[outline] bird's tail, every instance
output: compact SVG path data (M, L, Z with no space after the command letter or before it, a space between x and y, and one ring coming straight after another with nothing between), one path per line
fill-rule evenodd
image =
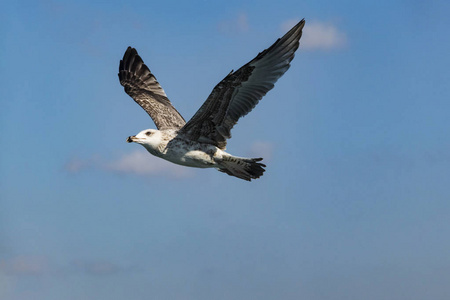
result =
M262 158L246 158L230 156L228 157L223 157L223 159L220 163L218 170L227 174L233 176L249 181L252 179L256 179L262 176L265 170L266 165L261 163Z

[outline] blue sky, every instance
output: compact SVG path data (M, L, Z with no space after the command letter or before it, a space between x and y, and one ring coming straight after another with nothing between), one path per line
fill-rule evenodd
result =
M450 175L449 102L450 4L446 1L239 1L200 1L107 1L12 1L3 5L0 15L0 140L0 298L5 300L152 299L450 299L450 249ZM118 64L128 46L134 46L161 83L171 101L187 120L195 113L215 85L232 69L237 69L275 41L301 17L307 20L301 45L291 67L251 114L240 120L228 145L228 151L238 156L263 156L268 167L264 177L249 183L212 170L197 170L178 167L150 157L140 145L125 143L126 137L155 126L144 111L125 94L117 79Z

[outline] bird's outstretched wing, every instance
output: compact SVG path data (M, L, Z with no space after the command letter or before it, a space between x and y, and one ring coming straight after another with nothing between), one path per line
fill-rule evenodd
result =
M226 139L231 137L230 131L240 118L250 112L257 104L267 92L273 88L275 83L289 68L295 52L299 46L299 42L305 22L303 19L281 38L276 41L272 46L260 53L252 60L236 71L229 74L215 87L210 95L205 102L196 113L179 132L185 134L192 140L196 140L200 142L212 144L222 149L226 147Z
M124 86L125 92L135 100L152 118L158 129L170 129L168 128L178 129L184 126L186 122L178 111L175 109L166 95L165 92L149 69L145 64L134 48L128 47L123 58L120 62L118 75L121 85Z

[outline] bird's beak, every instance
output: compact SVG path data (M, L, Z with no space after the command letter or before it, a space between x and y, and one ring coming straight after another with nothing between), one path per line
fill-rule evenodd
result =
M129 143L134 142L134 141L136 137L134 136L129 136L126 141Z

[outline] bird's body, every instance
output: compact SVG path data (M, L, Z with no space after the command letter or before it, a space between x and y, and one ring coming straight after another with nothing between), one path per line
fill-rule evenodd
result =
M191 167L203 168L214 167L222 156L223 151L212 145L190 140L177 133L177 131L169 129L170 130L145 130L134 137L130 137L126 141L140 143L146 148L148 152L156 156L164 159L176 164ZM152 132L151 133L149 138L148 132Z
M245 158L233 156L225 152L226 142L231 136L230 131L240 118L250 112L263 96L273 87L275 82L287 71L298 47L304 24L304 19L296 25L284 36L248 63L236 71L228 74L213 90L211 94L193 117L187 123L172 105L161 86L137 53L134 48L129 47L119 65L119 78L126 91L153 119L158 129L147 129L134 136L128 137L127 142L135 142L142 145L152 154L176 164L190 167L203 168L214 168L229 175L248 180L259 178L263 174L265 165L260 162L263 158Z
M249 180L253 177L262 175L265 165L258 162L263 158L244 158L231 155L215 146L210 144L193 141L174 130L161 130L147 129L134 136L127 137L127 142L135 142L142 145L147 151L153 155L179 165L198 168L215 168L228 174L234 176L247 180Z

